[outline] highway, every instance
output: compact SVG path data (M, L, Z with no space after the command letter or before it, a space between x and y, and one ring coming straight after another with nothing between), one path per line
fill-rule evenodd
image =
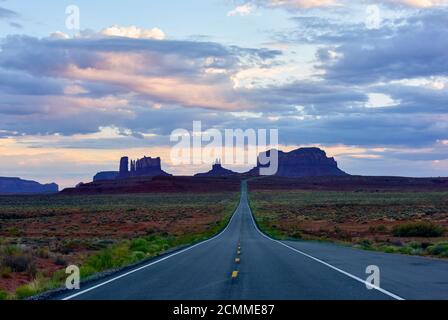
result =
M157 258L132 270L124 271L57 297L63 300L270 300L394 300L421 299L448 299L448 262L436 259L398 255L364 251L337 245L300 241L276 241L266 236L257 229L248 202L246 183L242 183L240 204L226 229L214 238L168 255ZM368 276L365 269L371 265L379 266L381 286L368 289L365 282Z

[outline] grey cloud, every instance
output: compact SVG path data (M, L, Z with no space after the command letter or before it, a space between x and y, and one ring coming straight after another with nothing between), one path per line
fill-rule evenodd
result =
M154 110L150 108L154 103L165 103L169 105L180 105L169 100L155 99L149 94L145 95L134 93L131 88L115 83L108 83L97 81L66 79L65 70L71 64L83 69L94 67L101 69L103 59L99 54L104 52L143 53L151 64L151 68L147 68L144 61L140 71L142 75L166 77L179 77L190 83L195 82L206 85L225 85L228 89L229 101L234 93L228 75L205 75L204 68L220 68L230 71L240 68L241 58L247 63L264 63L282 53L276 50L242 48L234 46L228 47L212 42L177 41L166 41L120 38L87 38L60 40L51 38L39 39L27 36L9 36L1 42L0 61L0 113L4 115L0 122L0 127L15 130L27 134L51 134L58 133L64 135L96 132L100 126L114 126L134 129L143 132L150 127L166 131L166 123L177 123L172 119L193 120L196 114L202 114L204 118L211 114L204 111L207 105L202 105L189 111L179 107L175 112ZM118 109L111 105L109 110L100 110L87 106L80 108L65 100L71 97L64 94L65 87L72 84L79 85L87 91L76 94L76 98L90 98L99 99L110 96L129 101L129 105ZM36 99L31 96L41 96ZM205 60L207 65L203 66Z
M9 25L14 28L18 29L22 29L23 27L20 23L14 22L10 22Z
M395 100L399 101L398 105L393 107L383 108L381 111L385 113L398 113L398 112L406 114L419 113L431 115L432 114L442 114L447 112L448 108L448 91L445 89L436 89L428 87L406 85L394 84L385 85L377 86L373 89L388 95Z
M85 38L64 40L47 38L41 39L25 36L9 36L3 41L2 50L0 54L0 65L4 67L26 70L35 74L54 74L63 69L72 62L82 68L86 68L101 64L101 59L97 54L106 52L123 53L144 53L148 64L151 60L158 63L151 63L152 68L146 68L142 65L141 74L164 75L174 75L195 76L202 71L204 59L213 58L207 67L222 68L231 70L236 68L241 58L256 59L262 60L271 59L281 54L279 50L241 48L235 46L227 47L217 43L205 42L140 39L135 39L115 37L111 38Z
M6 8L2 7L0 7L0 19L4 19L17 18L19 16L16 12Z
M279 86L273 86L253 91L248 91L247 94L260 106L264 106L262 109L272 110L281 107L286 107L303 106L307 114L320 115L318 114L327 115L333 113L341 113L359 111L360 106L367 102L367 97L364 91L354 87L334 84L326 81L297 81L290 84Z
M8 94L42 95L55 94L63 94L63 86L60 80L56 80L51 78L41 77L34 77L27 73L11 71L0 68L0 92ZM0 114L2 111L0 108Z
M379 35L371 36L367 33L360 35L357 39L345 42L335 48L342 57L332 61L328 59L322 59L325 55L320 54L322 64L319 66L326 71L325 79L354 83L369 83L409 78L435 76L446 76L448 72L448 53L446 49L448 45L448 10L444 9L429 10L410 17L401 25L397 26L395 31L384 34L383 30L379 30Z

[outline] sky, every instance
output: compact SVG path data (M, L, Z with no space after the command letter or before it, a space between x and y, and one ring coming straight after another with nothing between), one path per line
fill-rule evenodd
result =
M46 182L54 182L66 187L89 181L97 171L117 170L119 157L162 156L164 169L175 174L190 174L205 170L208 166L177 166L170 162L170 132L180 128L191 129L193 121L202 121L204 128L278 129L280 149L287 150L305 146L319 146L336 159L342 169L352 174L415 176L448 176L448 0L384 0L380 1L310 0L212 0L120 1L0 0L0 176L14 176ZM73 20L73 7L79 10L79 20Z

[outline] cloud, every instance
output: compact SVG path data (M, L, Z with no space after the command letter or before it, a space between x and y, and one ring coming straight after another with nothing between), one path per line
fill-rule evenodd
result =
M276 110L280 106L284 107L284 111L288 113L291 110L296 110L296 106L302 106L305 110L307 115L314 116L334 114L332 113L360 112L362 107L367 103L368 99L367 93L360 89L345 85L335 84L327 81L309 80L303 80L281 85L272 85L257 89L245 91L257 105L268 110Z
M251 101L241 96L233 86L232 76L242 69L264 64L282 53L277 50L244 48L208 42L142 39L123 37L96 37L91 34L72 38L59 33L47 38L37 38L25 36L9 36L3 40L0 55L0 126L4 130L13 130L25 134L57 134L67 135L96 132L99 127L115 126L135 130L134 126L145 126L137 121L130 121L136 118L147 119L145 110L155 110L151 115L167 113L167 107L183 107L164 122L177 123L172 118L181 117L184 108L211 110L236 110L253 108ZM158 110L154 105L163 105Z
M228 12L227 16L245 16L249 15L254 12L257 8L276 9L283 9L294 12L306 9L319 8L332 7L340 5L338 0L251 0L237 1L233 1L241 4L234 9Z
M389 3L394 3L401 4L412 7L421 8L430 8L436 6L444 6L448 5L448 1L446 0L385 0Z
M22 25L16 22L10 22L9 25L14 28L18 29L22 29L23 27Z
M446 9L425 11L398 21L396 25L375 31L359 29L353 33L341 33L332 39L340 42L319 49L317 56L321 64L319 68L325 73L325 78L343 82L358 83L366 83L385 82L394 80L436 76L444 76L448 75L448 26L446 18L448 13ZM336 53L338 58L333 60L328 53L330 50ZM326 35L323 41L327 42L330 36Z
M253 4L251 3L248 3L238 6L234 9L228 12L227 16L238 16L236 15L242 16L246 16L251 14L256 8L257 7Z
M100 34L105 36L109 36L124 37L136 39L153 39L162 40L166 38L165 34L162 30L158 28L146 29L142 29L135 26L123 27L116 25L113 26L102 30L101 29Z
M320 7L332 6L337 4L337 0L263 0L262 2L268 7L272 7L274 8L279 7L283 7L289 9L309 8Z
M339 1L337 0L252 0L250 1L246 1L246 4L255 4L256 6L273 9L277 8L281 8L289 10L294 11L302 9L308 9L313 8L326 7L338 5Z
M0 19L6 19L17 18L19 16L17 12L1 7L0 8Z
M248 9L256 7L261 7L273 9L278 8L282 8L291 11L299 11L303 9L324 8L345 7L347 1L341 0L246 0L243 5L238 6L235 10L231 11L232 15L245 15L249 14ZM430 8L448 5L448 0L381 0L380 2L387 5L394 6L398 5L403 6L417 8ZM378 4L378 1L371 1L374 5Z

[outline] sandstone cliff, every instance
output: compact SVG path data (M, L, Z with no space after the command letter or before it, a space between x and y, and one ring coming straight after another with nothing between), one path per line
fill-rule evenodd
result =
M277 176L286 177L301 177L324 176L345 176L349 175L337 167L337 163L334 158L329 158L324 151L318 148L301 148L288 152L278 151L278 167ZM258 166L249 172L251 175L259 175L259 169L263 166L258 162ZM265 154L269 155L271 151L267 151Z

